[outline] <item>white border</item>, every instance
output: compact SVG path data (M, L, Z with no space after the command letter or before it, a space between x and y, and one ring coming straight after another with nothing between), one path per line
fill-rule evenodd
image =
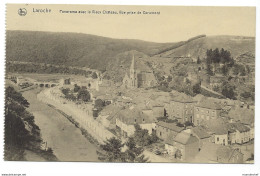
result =
M122 0L108 0L110 1L102 0L65 0L61 1L55 0L29 0L25 1L13 0L0 0L0 22L1 26L0 41L0 147L0 174L21 174L25 173L29 176L30 175L89 175L133 175L178 175L191 175L195 174L202 175L236 175L260 173L260 156L259 151L255 150L255 164L251 165L235 165L195 164L156 164L152 163L148 164L120 164L90 163L73 163L69 162L61 163L55 163L47 162L43 163L35 162L4 162L2 158L3 148L3 133L4 95L4 78L5 38L5 3L34 3L57 4L104 4L113 5L111 4L120 5L182 5L189 6L193 5L198 6L257 6L257 31L259 31L259 10L260 0L220 0L216 1L204 0L173 0L169 1L165 0L151 0L147 1L129 0L123 2ZM257 108L260 107L260 83L256 85L256 105L255 103L256 111L255 115L256 127L255 133L256 135L256 140L255 149L260 148L259 141L260 127L260 122L259 118L260 110ZM257 32L256 37L256 83L258 83L260 78L259 43L259 32Z

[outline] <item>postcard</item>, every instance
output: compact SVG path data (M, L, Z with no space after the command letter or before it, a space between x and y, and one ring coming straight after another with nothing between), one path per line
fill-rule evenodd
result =
M160 163L198 163L243 164L254 163L255 97L255 47L256 7L170 6L87 5L37 4L6 4L6 49L5 94L4 161L63 161L135 163L155 162Z

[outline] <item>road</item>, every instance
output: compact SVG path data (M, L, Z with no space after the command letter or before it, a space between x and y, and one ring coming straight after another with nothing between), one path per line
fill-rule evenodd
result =
M62 115L52 108L41 102L37 100L36 95L39 90L32 90L23 92L23 96L27 99L31 106L27 109L35 116L35 122L40 128L43 140L47 142L48 147L51 147L59 161L98 161L95 145L91 144L81 133L81 131L77 128Z
M142 153L146 156L144 157L148 157L148 161L150 162L161 163L170 163L174 162L174 161L159 155L157 155L149 151L146 150Z

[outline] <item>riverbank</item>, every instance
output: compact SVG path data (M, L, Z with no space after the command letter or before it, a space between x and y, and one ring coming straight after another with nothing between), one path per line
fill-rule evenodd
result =
M37 95L40 91L40 89L33 89L35 90L30 90L26 92L23 92L23 96L27 99L31 106L27 109L35 116L35 122L39 127L41 131L43 141L47 142L47 146L52 148L54 155L56 155L59 161L99 161L96 152L96 146L88 141L82 134L81 130L77 128L61 114L54 109L50 107L46 104L38 100L37 99Z

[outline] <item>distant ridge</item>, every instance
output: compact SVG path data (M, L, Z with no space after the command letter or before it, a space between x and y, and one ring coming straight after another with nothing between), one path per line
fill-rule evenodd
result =
M6 31L6 57L7 61L16 61L37 62L53 64L60 64L72 66L77 66L88 67L101 70L105 70L106 63L111 62L116 55L123 52L134 50L145 53L149 56L172 45L172 43L157 43L138 40L122 39L115 39L87 34L77 33L41 32L36 31Z
M207 49L223 48L230 51L232 56L236 59L245 53L248 55L253 55L253 57L243 57L244 63L247 59L254 60L255 46L255 37L235 36L211 36L201 35L187 39L189 40L175 43L160 43L148 42L140 40L124 39L115 39L111 38L79 33L40 32L32 31L6 31L6 61L15 61L32 62L68 66L85 67L105 72L108 77L113 77L118 81L122 80L122 77L129 68L131 59L133 54L148 59L157 59L181 57L186 56L194 58L200 57L202 60L205 56Z

